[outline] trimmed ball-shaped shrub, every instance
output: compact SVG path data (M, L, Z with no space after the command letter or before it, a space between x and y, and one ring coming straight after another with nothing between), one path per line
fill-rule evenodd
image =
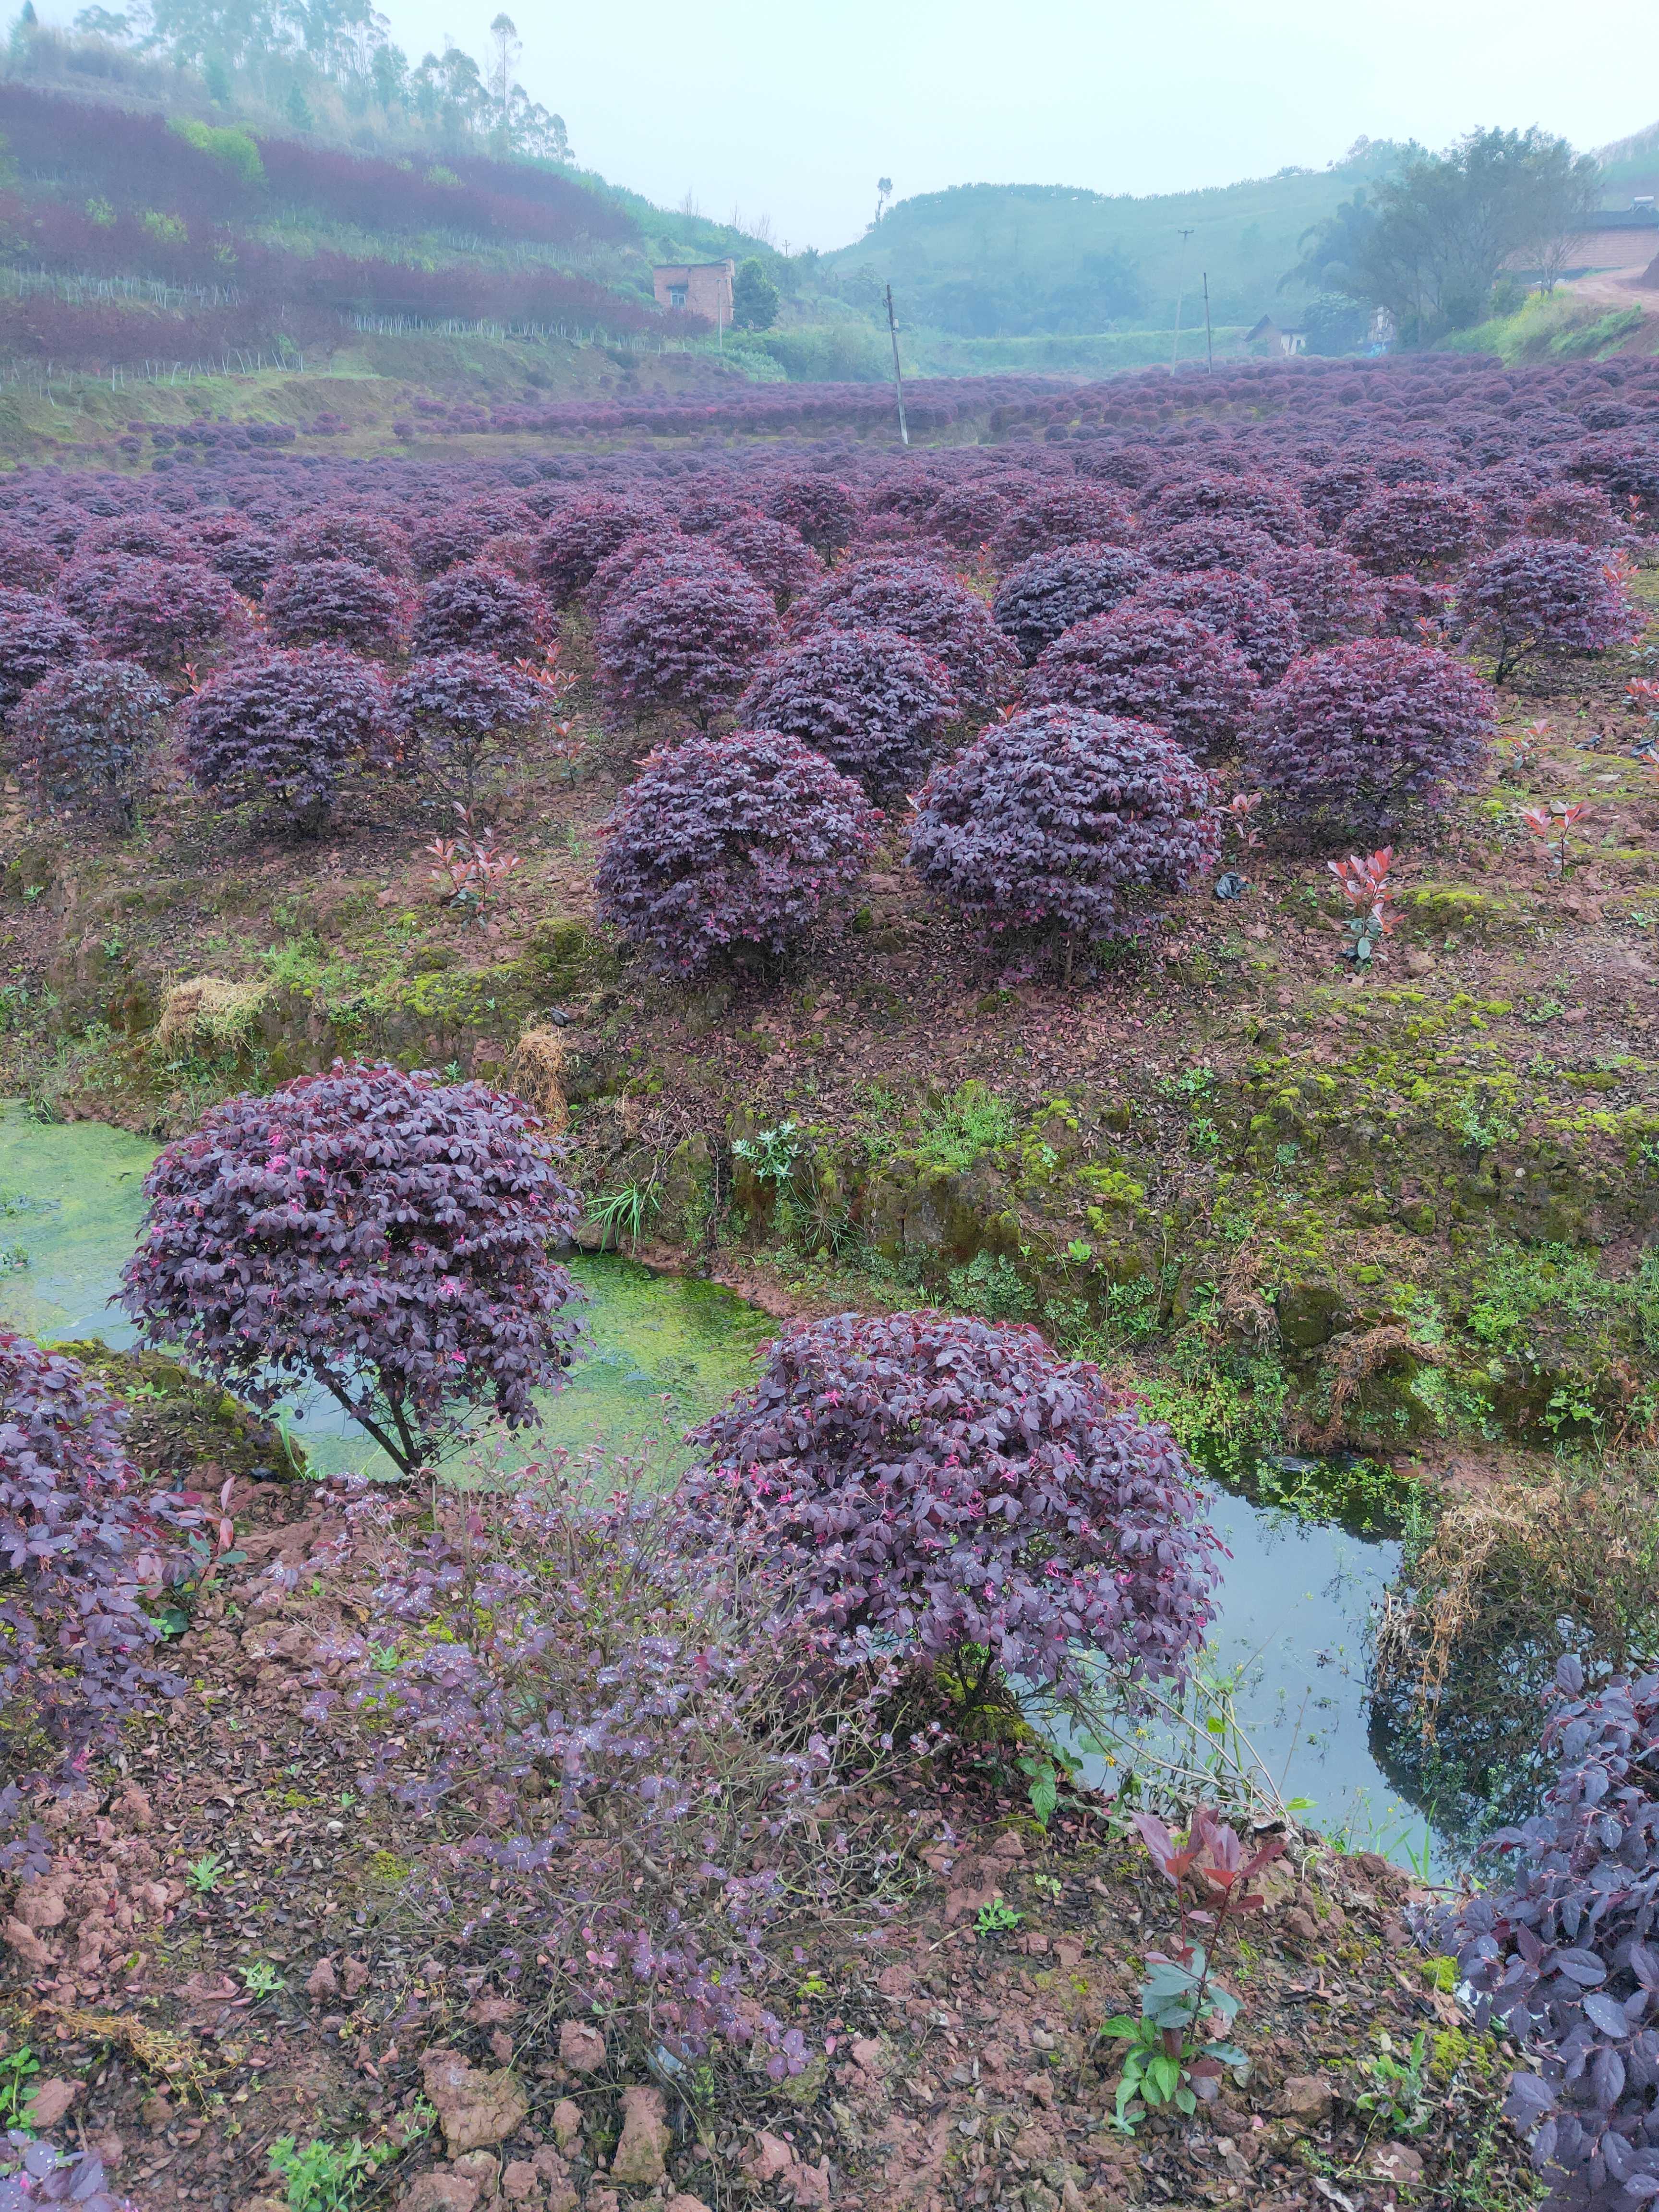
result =
M155 1692L180 1686L146 1663L161 1632L141 1603L144 1591L169 1579L166 1552L180 1554L191 1518L177 1498L142 1495L140 1477L120 1448L124 1411L76 1360L20 1335L0 1333L0 1555L5 1565L4 1637L0 1638L0 1712L25 1749L29 1732L39 1730L68 1758L118 1740L123 1723Z
M76 544L77 558L112 552L165 561L195 558L189 533L184 526L157 513L140 512L94 520L81 534Z
M1219 834L1210 777L1162 731L1144 723L1118 720L1070 706L1045 704L989 726L957 759L935 769L921 794L908 857L924 879L951 905L994 933L1024 929L1096 940L1129 932L1141 894L1176 892L1219 853Z
M289 811L298 829L319 831L349 775L391 764L386 677L374 663L338 648L313 646L244 659L217 673L187 702L182 718L183 753L187 771L201 790L243 800L274 799Z
M283 646L334 645L368 653L391 654L401 650L409 620L410 603L405 589L378 571L349 561L321 560L279 567L267 584L262 603L267 629L272 640Z
M1147 562L1138 554L1119 547L1086 542L1032 556L1007 575L992 602L992 617L997 627L1012 638L1024 661L1032 663L1047 645L1078 623L1112 611L1149 580L1152 572Z
M495 538L534 532L540 526L532 511L520 501L504 498L477 499L416 525L410 532L410 551L416 573L423 579L432 579L454 567L476 562Z
M820 632L785 647L765 660L737 705L742 727L777 731L799 740L874 793L906 786L929 764L958 708L945 665L895 630L862 629Z
M662 973L695 975L720 957L747 945L780 956L830 908L846 901L872 846L878 820L859 787L797 738L778 732L744 730L721 738L699 738L651 756L610 818L597 878L598 910Z
M344 562L371 569L400 583L411 579L414 568L408 535L402 526L384 515L343 511L330 507L310 513L296 521L287 533L283 548L285 564L303 565L320 562Z
M1133 520L1126 503L1114 492L1102 483L1076 480L1041 485L1019 500L990 538L993 561L1004 569L1024 562L1037 553L1071 544L1122 542L1133 534Z
M657 584L675 578L722 574L731 577L747 574L739 563L719 550L708 538L690 537L669 528L630 536L598 565L582 595L589 615L596 621L620 591Z
M963 1689L981 1698L998 1674L1062 1690L1081 1686L1085 1654L1097 1654L1130 1683L1182 1678L1212 1619L1216 1540L1200 1521L1193 1469L1166 1427L1151 1424L1088 1363L1059 1359L1033 1328L923 1310L883 1316L845 1314L795 1327L769 1348L761 1380L690 1435L701 1462L687 1480L688 1502L715 1534L732 1527L781 1577L798 1606L857 1648L861 1637L894 1639L907 1661L969 1672Z
M1310 470L1301 480L1300 498L1320 534L1327 539L1335 538L1349 518L1370 500L1377 489L1378 479L1373 468L1361 459L1349 459L1331 461Z
M10 717L13 748L21 774L37 806L81 808L114 827L131 826L170 702L167 692L141 666L128 661L88 659L53 670L22 697Z
M528 676L490 653L462 650L413 659L392 690L390 705L392 723L404 740L403 760L432 778L452 799L471 808L491 761L510 757L545 710L546 695Z
M249 629L249 611L227 578L207 567L190 562L127 556L107 579L86 618L98 645L111 657L137 662L159 677L175 677L187 662Z
M420 658L456 650L494 654L506 659L538 658L545 649L550 633L550 614L538 588L503 572L481 564L453 566L423 586L410 640L410 652Z
M1140 541L1147 558L1159 568L1180 574L1218 569L1243 572L1256 569L1276 549L1275 541L1262 531L1224 516L1200 516L1149 536Z
M556 510L535 543L532 556L532 572L556 607L562 607L586 586L601 562L629 538L642 533L670 530L674 526L658 503L639 497L595 494L573 499Z
M238 592L251 602L258 602L270 579L283 562L282 542L272 533L250 524L238 514L224 513L202 517L192 524L190 538L197 558L228 580Z
M0 710L9 709L22 695L54 669L92 653L92 637L85 625L49 599L23 590L0 589Z
M822 581L826 572L823 560L789 523L760 516L743 516L721 526L712 533L710 542L741 566L772 597L778 613L786 611L792 601Z
M1526 535L1532 538L1571 539L1588 546L1600 547L1614 544L1626 535L1626 526L1600 486L1568 481L1556 484L1539 495L1526 509L1520 526Z
M965 702L985 704L1010 689L1019 665L1012 644L998 630L984 602L943 569L921 562L883 557L845 565L791 609L789 632L797 638L823 629L886 628L900 632L945 665L958 694Z
M1156 575L1126 606L1158 606L1194 619L1233 644L1265 684L1277 682L1303 647L1294 607L1267 588L1261 580L1227 570L1205 570L1190 574Z
M1193 619L1161 607L1135 605L1080 623L1043 650L1027 679L1024 696L1029 705L1064 705L1153 724L1174 737L1186 752L1203 757L1231 745L1254 706L1259 681L1241 653L1224 637Z
M197 1133L167 1147L145 1180L147 1210L137 1250L124 1271L122 1300L144 1341L169 1346L264 1410L296 1386L321 1387L410 1474L460 1438L473 1412L484 1407L512 1428L537 1419L532 1392L558 1387L577 1345L577 1285L546 1248L568 1240L579 1218L576 1200L557 1176L535 1117L518 1101L475 1083L443 1084L429 1074L337 1062L327 1073L300 1077L266 1096L240 1095L209 1111Z
M1311 520L1296 491L1273 477L1255 471L1226 475L1201 474L1179 477L1163 485L1146 504L1148 526L1164 533L1199 520L1224 520L1261 532L1276 543L1287 545L1305 543L1311 534Z
M1382 835L1401 830L1417 811L1439 809L1476 781L1494 722L1494 701L1489 686L1454 657L1431 647L1387 638L1362 640L1298 659L1277 687L1262 696L1245 742L1249 778L1279 800L1287 818L1340 830Z
M757 663L779 642L780 632L771 598L742 571L727 574L713 569L618 591L599 620L595 638L595 662L601 696L612 721L665 709L684 711L702 727L734 705Z
M833 476L811 471L787 476L774 485L763 501L765 514L792 527L817 554L830 560L851 542L858 524L858 502L850 489Z
M1607 553L1570 538L1521 536L1474 562L1465 574L1456 604L1456 617L1467 639L1483 644L1495 655L1494 678L1501 683L1528 657L1540 653L1553 656L1601 652L1640 635L1642 623Z
M1270 591L1294 611L1302 650L1311 651L1373 633L1381 624L1383 597L1377 583L1352 556L1328 545L1277 548L1260 565L1258 573Z
M48 541L31 532L9 526L0 526L0 588L50 594L63 570L64 557Z
M1432 574L1455 567L1467 558L1479 541L1481 522L1480 507L1468 495L1440 483L1406 482L1377 492L1345 524L1340 541L1370 572L1382 577L1400 574Z
M925 529L961 553L971 553L989 541L1009 517L1012 503L1008 490L987 480L950 486L920 508L913 521L925 514Z

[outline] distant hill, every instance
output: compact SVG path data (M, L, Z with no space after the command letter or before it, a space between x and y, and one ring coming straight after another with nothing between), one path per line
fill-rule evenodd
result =
M1187 318L1197 313L1201 275L1207 270L1212 317L1218 323L1249 325L1264 313L1287 311L1279 280L1297 259L1299 237L1345 199L1385 173L1397 149L1385 142L1362 142L1344 161L1321 170L1288 168L1272 177L1188 192L1114 197L1066 186L975 184L902 200L860 240L823 259L825 289L861 307L889 281L902 298L905 320L969 338L1169 327L1173 320L1183 228L1191 228L1185 256Z
M1614 204L1624 195L1659 191L1659 121L1633 134L1595 150L1595 158L1601 166L1607 203Z

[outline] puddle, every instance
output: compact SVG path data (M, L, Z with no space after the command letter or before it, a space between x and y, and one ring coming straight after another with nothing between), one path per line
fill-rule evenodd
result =
M1398 1542L1273 1508L1210 1485L1212 1517L1230 1552L1207 1668L1231 1680L1238 1722L1285 1796L1307 1800L1306 1819L1326 1832L1448 1870L1463 1854L1458 1839L1435 1832L1411 1759L1376 1727L1367 1682L1371 1612L1401 1565ZM586 1291L590 1352L563 1390L544 1401L545 1427L519 1447L526 1456L554 1446L643 1454L663 1474L686 1461L679 1437L754 1376L755 1355L774 1326L728 1291L698 1281L657 1276L624 1257L579 1258L573 1267ZM157 1148L141 1139L94 1124L41 1125L13 1104L0 1114L0 1324L46 1340L98 1334L114 1346L131 1343L133 1331L109 1300L142 1218L142 1179ZM368 1466L380 1455L327 1399L291 1415L313 1463L328 1472Z

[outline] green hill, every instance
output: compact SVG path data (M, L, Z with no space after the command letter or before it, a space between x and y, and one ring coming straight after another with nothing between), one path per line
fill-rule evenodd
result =
M826 291L867 313L890 281L907 322L968 338L1081 334L1111 329L1164 329L1173 324L1183 228L1191 228L1185 257L1187 318L1201 317L1200 278L1207 271L1212 319L1220 324L1248 325L1266 312L1286 313L1299 296L1278 290L1303 233L1386 170L1396 150L1386 142L1363 143L1345 160L1321 171L1288 167L1273 177L1193 191L1146 196L1109 196L1066 186L975 184L917 197L896 204L862 239L823 258L821 280Z

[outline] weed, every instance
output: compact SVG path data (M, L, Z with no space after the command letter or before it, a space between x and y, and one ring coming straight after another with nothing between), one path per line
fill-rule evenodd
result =
M7 2131L27 2130L26 2108L33 2092L33 2077L40 2072L40 2065L29 2045L22 2045L0 2059L0 2129Z
M205 1894L214 1888L224 1867L224 1860L220 1856L210 1851L188 1865L186 1878L191 1887L199 1893Z
M998 1901L980 1907L976 1915L975 1926L976 1933L982 1936L993 1936L1011 1932L1020 1925L1024 1915L1017 1910Z
M398 2153L395 2146L387 2142L367 2148L356 2136L340 2147L318 2138L300 2148L293 2137L282 2137L271 2143L268 2154L270 2167L285 2185L288 2212L350 2212L366 2181Z
M587 1217L601 1231L602 1243L620 1250L624 1235L635 1252L650 1216L657 1211L661 1201L654 1181L643 1184L634 1181L611 1192L595 1196L588 1202Z
M1030 1315L1035 1303L1034 1295L1007 1257L981 1252L968 1265L950 1271L948 1285L951 1304L961 1310L975 1313L992 1320L1020 1320Z
M937 1106L924 1110L915 1156L920 1166L951 1173L966 1173L984 1153L997 1152L1011 1141L1015 1123L1012 1107L981 1081L970 1079Z
M253 1960L241 1969L242 1978L248 1993L258 1999L270 1996L286 1987L283 1979L271 1963L264 1960Z
M1386 2031L1379 2033L1377 2055L1358 2061L1358 2071L1370 2085L1354 2100L1358 2109L1371 2114L1388 2132L1410 2136L1425 2132L1432 2118L1427 2076L1428 2031L1419 2028L1407 2052L1401 2056Z
M732 1145L733 1156L752 1168L757 1178L781 1187L789 1181L802 1149L797 1121L788 1119L770 1128L763 1128L754 1139L737 1139Z

